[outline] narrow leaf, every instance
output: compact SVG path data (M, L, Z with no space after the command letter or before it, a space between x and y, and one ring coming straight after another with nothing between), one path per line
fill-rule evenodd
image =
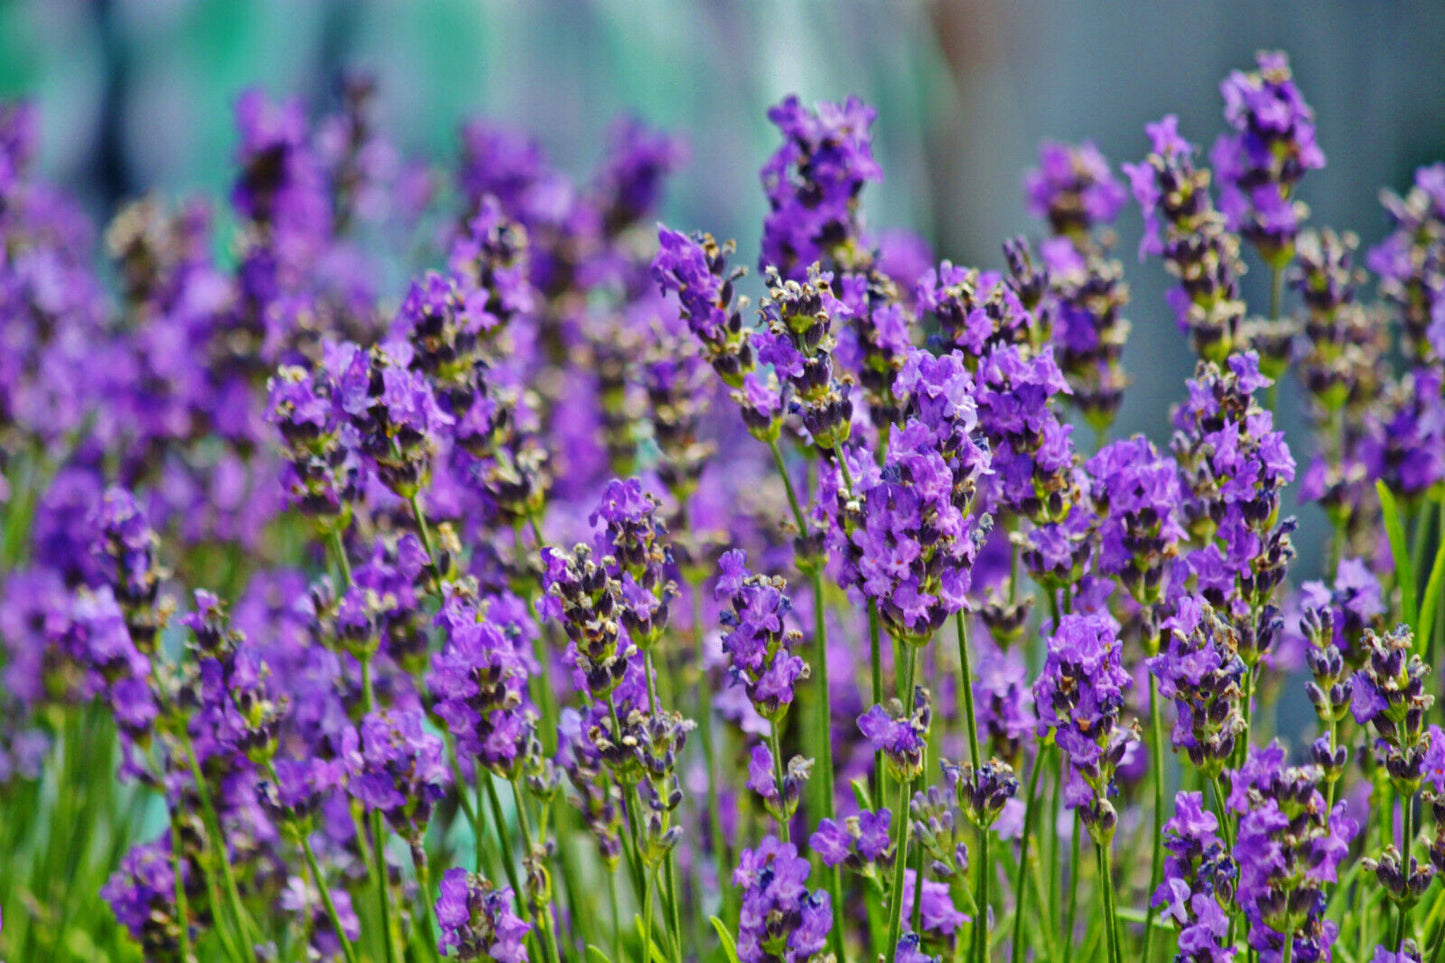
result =
M1419 614L1420 630L1416 640L1417 651L1423 656L1428 649L1437 617L1439 613L1442 585L1445 585L1445 500L1442 500L1441 515L1442 521L1441 530L1438 534L1438 545L1431 567Z
M1382 481L1377 481L1376 486L1381 505L1387 535L1396 571L1396 583L1401 590L1404 621L1416 632L1417 644L1420 637L1415 582L1403 526L1395 498Z
M710 921L718 936L729 963L740 963L734 938L724 923L716 916L711 916Z
M603 951L593 944L586 945L586 953L588 960L592 963L611 963L610 959Z

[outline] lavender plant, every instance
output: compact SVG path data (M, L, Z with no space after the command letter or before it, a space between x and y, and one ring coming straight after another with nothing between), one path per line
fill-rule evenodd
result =
M667 178L688 156L679 139L624 120L595 176L574 183L529 140L479 121L466 125L443 239L404 289L377 283L412 236L408 166L369 121L370 83L350 82L339 114L311 122L301 104L243 94L230 214L149 199L121 209L103 235L116 283L108 286L79 208L34 174L35 113L23 104L0 109L0 956L9 960L739 963L1140 960L1439 963L1445 928L1445 748L1431 667L1445 656L1445 166L1424 167L1406 195L1384 197L1392 233L1357 266L1355 235L1309 224L1302 177L1325 166L1310 110L1280 52L1223 83L1225 130L1205 164L1171 116L1149 126L1146 156L1123 167L1146 222L1141 255L1160 255L1177 283L1166 305L1132 304L1111 227L1129 195L1097 147L1047 143L1025 185L1047 236L1005 242L1001 269L910 262L864 222L861 192L880 179L867 104L783 102L769 112L781 145L763 164L762 297L752 309L732 243L654 223ZM1200 359L1170 415L1171 438L1107 438L1127 391L1127 334L1171 314ZM1286 439L1276 386L1294 372L1311 440ZM1272 279L1265 309L1247 303L1239 280L1256 254ZM1286 512L1311 502L1332 522L1319 545ZM214 260L211 223L226 220L235 259Z

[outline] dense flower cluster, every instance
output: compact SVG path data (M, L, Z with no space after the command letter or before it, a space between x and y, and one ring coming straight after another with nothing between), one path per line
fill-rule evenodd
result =
M1305 172L1322 168L1326 159L1315 138L1314 115L1292 78L1287 56L1279 51L1257 53L1257 72L1233 71L1221 86L1226 120L1234 132L1220 137L1210 154L1221 185L1221 207L1230 228L1256 244L1267 263L1277 267L1287 262L1300 222L1308 216L1308 209L1290 195Z
M1358 266L1354 235L1304 224L1303 174L1323 165L1312 114L1280 53L1224 82L1226 130L1204 168L1172 117L1148 126L1149 156L1123 169L1146 218L1142 253L1160 255L1178 282L1165 305L1133 304L1136 327L1173 312L1201 357L1162 438L1107 436L1127 396L1124 266L1111 256L1126 189L1094 145L1045 144L1024 189L1048 236L1005 241L1000 271L937 260L917 239L863 228L862 190L880 179L867 104L781 102L770 113L781 143L761 169L767 203L753 312L732 244L655 223L668 177L688 155L680 141L628 118L614 125L596 172L574 182L528 137L479 121L464 125L451 198L376 133L365 79L343 85L338 112L313 123L300 102L241 96L230 213L150 199L122 209L104 235L115 295L94 268L94 234L71 202L34 175L34 111L0 106L0 800L0 956L14 960L104 958L271 960L699 961L727 956L746 963L1104 958L1311 963L1415 960L1438 937L1429 891L1445 866L1445 736L1427 672L1443 655L1439 506L1445 494L1445 166L1423 167L1406 196L1386 195L1391 234ZM1269 270L1267 310L1243 300L1244 240ZM1332 524L1320 535L1284 516L1299 501L1318 501ZM1293 367L1305 417L1284 416L1274 386ZM1283 430L1303 423L1314 442L1302 450Z

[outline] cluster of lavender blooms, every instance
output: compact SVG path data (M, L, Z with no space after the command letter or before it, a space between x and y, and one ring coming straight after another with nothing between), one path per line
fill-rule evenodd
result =
M1006 241L997 268L961 266L863 222L862 191L880 179L867 104L784 101L768 113L782 143L762 167L761 297L752 309L733 243L655 223L667 179L688 157L682 142L631 119L616 123L598 171L574 182L527 136L479 121L465 125L449 203L442 172L405 161L371 126L367 80L346 83L338 112L312 124L300 103L241 96L230 260L215 259L209 207L144 200L120 211L104 233L115 297L92 265L94 233L72 203L33 173L35 116L24 104L0 110L0 955L12 960L420 960L789 963L1072 960L1436 961L1445 939L1445 752L1430 668L1445 652L1445 165L1423 168L1405 196L1385 195L1390 233L1357 264L1355 235L1308 224L1304 176L1325 166L1312 113L1279 52L1223 83L1225 130L1205 163L1171 116L1147 126L1147 154L1120 179L1095 145L1045 143L1024 188L1044 235ZM1108 437L1128 393L1128 332L1172 313L1199 358L1160 439ZM1131 304L1113 228L1132 194L1145 220L1141 258L1160 257L1177 284L1164 305ZM1313 441L1301 470L1277 414L1281 382L1297 396ZM1246 304L1239 281L1253 260L1271 279L1268 307ZM1315 503L1331 524L1317 541L1287 511ZM416 278L397 291L377 282L405 250Z

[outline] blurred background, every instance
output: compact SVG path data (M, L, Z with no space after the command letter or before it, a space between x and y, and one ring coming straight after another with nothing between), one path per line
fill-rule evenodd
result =
M1357 230L1367 248L1386 231L1377 191L1407 188L1414 167L1445 156L1445 3L1215 2L988 0L857 2L421 2L282 0L0 0L0 97L28 97L41 108L41 173L82 198L100 223L125 199L145 192L223 198L232 177L234 99L248 85L302 98L315 115L336 107L343 71L365 68L378 78L377 120L404 154L446 168L455 159L457 128L466 117L484 116L535 135L559 168L584 178L600 155L607 124L624 111L687 137L693 158L673 182L664 211L669 225L738 238L741 263L755 263L764 205L756 171L777 142L765 109L792 91L808 102L856 94L878 108L875 147L887 179L865 193L870 228L910 227L956 264L1000 266L1003 238L1042 231L1023 208L1021 182L1041 139L1093 139L1113 164L1138 159L1147 151L1144 123L1177 112L1183 134L1206 151L1223 127L1218 83L1232 69L1250 69L1257 48L1284 48L1313 107L1328 165L1300 186L1316 224ZM1167 407L1181 394L1193 360L1163 300L1166 278L1158 261L1138 263L1139 213L1131 204L1119 224L1119 250L1132 290L1132 337L1123 360L1134 381L1115 429L1167 440ZM1286 425L1298 428L1293 384L1282 388ZM1263 270L1246 279L1246 294L1261 304Z

